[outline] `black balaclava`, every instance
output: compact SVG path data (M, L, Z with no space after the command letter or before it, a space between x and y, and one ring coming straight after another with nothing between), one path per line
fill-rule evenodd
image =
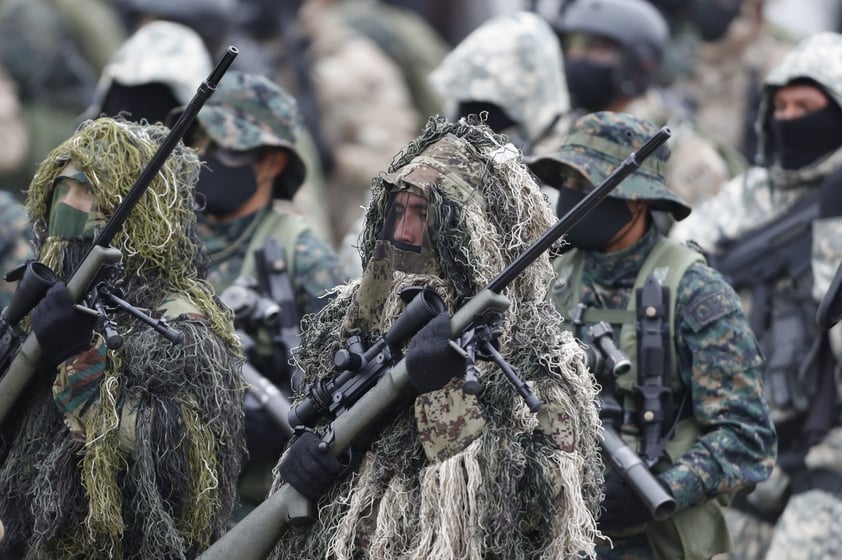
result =
M616 77L618 70L617 64L599 63L584 59L566 60L565 65L566 80L571 99L572 107L584 109L589 112L595 112L606 108L619 97Z
M149 123L165 122L170 112L181 104L174 95L171 88L165 84L156 82L134 86L126 86L114 81L110 87L102 103L101 113L113 117L123 112L128 113L128 119L137 122L145 118Z
M805 166L842 146L842 109L831 100L827 107L798 118L783 120L772 117L770 129L780 165L784 169L794 170Z
M704 41L712 42L721 39L727 32L732 22L741 10L742 0L732 0L724 4L720 2L708 0L697 0L693 3L690 13L690 18Z
M606 197L592 210L575 224L567 234L565 238L573 247L587 251L603 251L610 240L626 225L634 218L625 200L611 197ZM583 192L566 187L560 187L557 208L557 215L561 217L582 200L587 195Z
M230 215L240 209L255 193L257 189L257 181L253 165L250 163L234 167L226 165L212 153L208 153L204 157L206 165L202 167L196 190L205 200L205 212L213 216L222 217Z

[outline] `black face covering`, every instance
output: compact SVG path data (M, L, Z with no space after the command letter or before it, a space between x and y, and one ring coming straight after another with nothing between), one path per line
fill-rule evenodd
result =
M607 197L577 223L566 236L566 240L574 247L586 251L602 251L614 235L632 219L632 215L625 200ZM557 207L557 214L560 218L584 198L585 194L579 191L561 186Z
M776 151L778 155L781 167L785 169L799 169L842 146L842 109L832 101L827 107L799 118L784 120L771 118L771 130Z
M202 167L196 190L204 196L206 202L205 207L205 212L213 216L222 217L230 215L238 210L253 196L257 189L256 178L253 165L249 164L233 167L227 166L211 153L205 156L208 165Z
M111 86L102 103L101 112L108 116L115 116L124 111L129 113L131 120L138 121L143 118L152 123L165 121L170 111L180 104L174 95L170 87L162 83L151 83L134 86L127 86L114 82Z
M732 0L724 5L719 2L715 2L710 0L695 1L691 10L691 20L695 25L704 41L715 41L723 37L726 33L731 23L740 11L741 5L741 0Z
M566 80L573 107L582 108L590 112L602 110L612 103L618 96L614 77L616 70L615 65L597 63L586 60L570 60L565 63Z

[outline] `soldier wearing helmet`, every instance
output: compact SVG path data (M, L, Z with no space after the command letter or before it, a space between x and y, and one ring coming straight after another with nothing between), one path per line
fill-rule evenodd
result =
M564 53L566 79L573 107L578 113L571 121L585 112L612 111L628 113L662 125L669 125L675 132L670 142L673 155L665 169L666 185L691 204L715 194L724 182L744 169L744 159L731 147L718 142L695 125L691 109L676 96L656 86L664 54L670 36L667 20L646 0L576 0L564 9L553 25L561 40ZM658 218L663 231L673 224L668 214L660 214Z
M295 98L265 76L229 71L198 115L199 127L192 140L205 162L196 188L203 211L199 217L199 230L210 251L211 263L207 278L226 303L231 292L225 291L234 285L247 288L281 307L285 324L297 334L302 316L318 311L328 303L327 292L348 278L331 246L312 232L304 219L290 211L289 202L305 180L305 164L297 147L300 119ZM268 490L270 471L286 439L255 400L246 398L246 427L250 457L240 483L241 501L247 506L260 502ZM253 316L237 317L237 326L255 345L246 344L249 361L265 377L288 395L294 387L295 370L289 364L292 339L279 341L275 325ZM272 260L271 273L261 266L260 256L266 255L270 242L280 249L283 258Z
M604 421L611 421L676 501L676 513L658 522L616 473L607 473L600 528L614 543L599 543L599 558L711 558L731 551L732 545L722 510L736 491L764 480L773 467L776 438L761 391L762 356L733 290L696 250L665 239L653 225L652 210L663 210L681 221L691 212L687 204L664 185L664 170L670 152L663 146L573 228L567 238L571 247L553 262L556 278L548 295L578 338L588 340L590 326L604 320L613 327L614 343L630 358L631 369L615 378L601 379L604 398L613 397L619 405L610 418L605 407ZM546 183L560 190L558 214L568 210L658 130L653 123L623 113L599 112L579 117L556 153L533 160L529 166ZM656 387L665 397L655 405L643 402L644 386ZM661 333L654 339L639 336L640 325Z

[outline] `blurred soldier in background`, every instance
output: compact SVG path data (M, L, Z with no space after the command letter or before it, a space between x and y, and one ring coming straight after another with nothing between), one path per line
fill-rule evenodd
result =
M737 491L766 479L774 464L775 434L761 390L762 356L733 290L697 251L668 240L653 226L652 209L670 212L677 221L686 217L691 209L664 185L664 172L670 152L663 145L576 225L565 238L573 247L553 262L556 278L549 296L576 337L592 345L589 328L605 320L614 327L614 344L630 358L631 368L619 376L597 380L603 387L603 400L620 405L606 420L612 423L675 499L677 513L657 522L633 491L613 470L606 474L604 511L599 521L601 530L612 540L599 545L598 558L636 559L661 558L715 559L733 549L723 510ZM557 153L537 158L530 166L541 179L560 190L557 215L566 213L658 130L653 123L625 114L598 112L577 119ZM656 405L648 399L657 390Z
M567 83L573 106L580 113L607 110L629 113L671 128L673 133L670 143L672 154L666 173L667 186L692 206L716 193L726 181L744 168L744 161L734 149L724 144L716 144L695 125L692 114L676 97L655 86L663 57L669 41L669 31L666 21L654 7L644 0L576 0L564 9L554 24L564 50ZM659 215L658 220L660 228L668 229L670 222L666 215Z
M487 20L456 46L430 76L430 80L444 103L445 115L452 120L471 114L488 113L486 124L499 134L506 134L513 143L526 154L541 152L540 144L558 146L557 129L562 118L569 109L569 100L564 77L560 46L550 25L539 16L528 12L518 12Z
M211 260L208 279L224 302L234 308L236 322L250 364L288 398L296 387L294 368L290 364L302 318L323 308L329 302L328 291L348 279L330 245L312 232L305 221L290 210L290 201L304 181L306 169L295 143L301 125L296 103L288 93L264 76L229 71L198 116L200 125L192 140L206 162L196 188L202 208L198 230L208 247ZM246 432L249 454L239 485L241 502L237 518L264 499L271 485L271 471L291 434L274 422L251 391L246 398Z
M835 558L841 546L837 520L842 516L842 433L837 382L841 352L815 324L816 307L828 288L842 254L842 34L820 33L803 40L766 78L757 123L759 147L757 165L725 186L718 196L704 204L671 233L675 238L694 240L713 255L713 264L725 270L745 298L743 302L767 360L763 388L776 422L780 443L778 464L770 479L737 504L743 515L735 511L733 525L741 558ZM731 255L741 255L737 263Z
M314 169L323 169L327 183L326 196L317 202L329 210L327 222L332 232L331 242L339 248L348 232L356 239L355 222L362 216L369 192L370 180L415 133L418 119L401 71L375 44L351 29L343 22L332 2L321 0L299 0L287 2L265 2L253 0L251 6L253 15L245 29L258 41L252 46L262 54L261 67L253 70L271 77L293 95L298 101L305 125L315 142L316 154ZM357 251L348 246L353 256L349 261L359 273L362 265Z
M763 80L768 73L796 43L793 39L767 21L763 11L766 0L739 0L676 2L652 0L660 8L669 22L671 33L662 75L663 85L676 94L690 106L700 127L716 139L736 148L749 162L754 159L757 147L754 126L756 120Z
M79 116L90 101L99 74L125 37L123 27L109 3L104 0L3 0L0 4L0 63L16 86L28 138L28 150L26 143L15 149L26 149L26 153L20 164L11 169L0 169L0 185L18 193L28 184L37 165L47 153L71 134L78 123Z

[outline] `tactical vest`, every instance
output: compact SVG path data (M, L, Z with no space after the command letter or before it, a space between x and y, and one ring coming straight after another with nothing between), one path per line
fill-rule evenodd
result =
M638 380L635 293L650 275L654 275L664 287L670 288L669 338L672 342L672 367L663 380L673 392L673 415L678 421L667 420L673 428L661 458L652 470L656 473L665 471L694 444L701 432L692 412L692 403L677 371L677 351L674 322L678 286L687 269L696 262L704 262L704 257L696 251L663 237L650 252L637 275L626 309L611 309L588 307L582 315L585 326L606 320L619 333L618 348L628 356L631 362L630 370L616 378L616 387L625 412L634 412L636 407L633 389ZM727 504L731 497L723 495L712 501L684 509L666 520L633 527L616 536L636 535L645 531L653 550L659 558L709 558L718 553L731 550L731 540L719 503ZM584 254L574 249L553 261L555 279L548 297L564 317L570 330L574 332L570 312L581 301ZM625 423L620 433L627 444L638 453L642 450L641 436L635 426ZM680 412L684 400L684 413Z
M309 228L304 220L293 214L285 213L272 209L267 214L258 226L249 243L240 271L240 276L256 277L257 273L254 255L255 251L262 249L268 237L272 234L285 250L287 262L287 269L290 280L294 277L295 265L295 250L299 236Z

